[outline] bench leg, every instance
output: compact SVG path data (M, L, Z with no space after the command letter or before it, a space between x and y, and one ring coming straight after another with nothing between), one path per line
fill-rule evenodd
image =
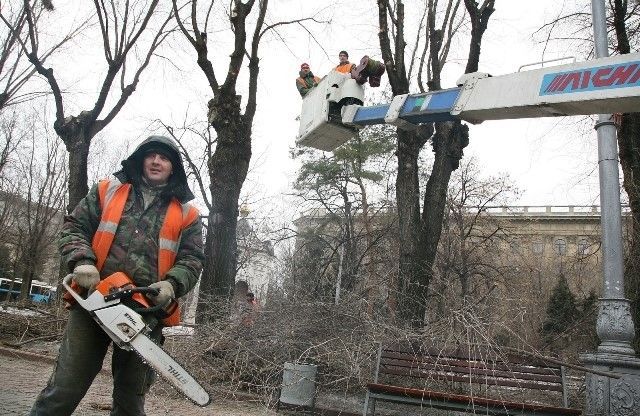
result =
M363 416L368 416L369 414L368 409L369 411L369 402L371 399L371 416L375 416L375 408L376 400L375 398L371 398L370 395L369 391L367 391L365 398L363 413Z
M367 390L364 403L363 412L363 416L368 416L368 411L369 395L369 391Z

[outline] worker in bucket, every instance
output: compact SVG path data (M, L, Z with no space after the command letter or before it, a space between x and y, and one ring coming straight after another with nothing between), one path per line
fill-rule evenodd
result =
M385 65L381 62L373 59L366 55L361 58L359 65L351 64L348 59L350 57L346 51L341 51L339 54L339 65L334 69L337 71L346 74L350 74L352 79L355 79L357 83L361 85L369 82L370 87L376 87L380 86L381 78L385 71Z
M314 75L311 71L310 67L308 63L302 63L299 72L299 76L296 80L296 87L302 98L304 98L311 89L318 85L320 78Z
M349 56L348 52L343 50L339 52L339 64L333 69L336 71L345 74L350 74L353 69L355 69L356 65L349 62Z
M151 136L142 142L122 164L122 169L114 174L114 179L100 181L65 219L58 246L64 263L73 274L73 284L87 293L92 291L100 280L116 272L123 272L139 287L157 288L157 295L147 297L157 305L168 305L173 299L182 297L194 287L201 272L204 259L202 236L202 225L198 211L187 202L195 198L188 186L184 168L177 146L171 139L161 136ZM70 307L68 320L53 373L46 386L38 396L30 414L60 416L72 414L102 367L104 358L111 340L84 308L76 304ZM111 365L114 382L111 416L144 416L145 395L156 377L153 371L134 351L126 351L114 345ZM161 344L162 327L179 323L179 307L177 312L163 320L145 314L146 324L152 328L150 338Z

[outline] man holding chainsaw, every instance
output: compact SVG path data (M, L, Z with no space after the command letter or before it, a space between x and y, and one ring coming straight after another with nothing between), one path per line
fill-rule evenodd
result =
M171 139L161 136L151 136L140 144L130 156L122 162L122 169L114 174L115 178L102 181L91 189L88 194L65 220L61 234L59 246L63 260L73 275L73 281L78 289L90 294L100 280L116 272L124 272L137 287L148 287L157 289L157 295L147 295L153 304L166 306L189 292L195 285L202 269L203 260L202 226L198 211L186 202L195 198L189 188L178 148ZM31 410L31 415L71 415L84 396L99 371L111 340L85 309L76 304L71 306L68 321L53 374ZM112 369L114 381L112 416L132 416L145 415L144 404L145 395L155 377L153 370L132 351L128 351L113 346ZM145 321L152 331L149 337L161 343L162 326L179 323L179 309L164 320L160 317L148 316Z

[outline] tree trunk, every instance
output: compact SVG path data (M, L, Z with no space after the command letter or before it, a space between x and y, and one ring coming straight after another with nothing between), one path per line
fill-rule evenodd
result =
M69 202L67 210L70 213L87 194L89 189L88 186L88 162L89 146L90 140L77 139L71 147L67 146L69 150L69 178L68 182L69 196Z
M426 255L429 273L432 273L432 266L436 255L438 243L442 232L443 216L446 205L448 185L452 172L457 169L463 156L463 150L469 144L468 127L459 121L435 124L435 133L432 140L435 158L432 170L425 188L424 203L422 217L424 225L424 232Z
M366 276L364 284L364 292L368 303L367 306L367 311L370 316L373 315L373 306L379 292L377 290L378 284L378 280L376 277L374 262L376 258L376 247L374 243L373 230L369 213L369 208L367 192L361 177L357 177L357 182L361 192L362 216L366 234L366 248L367 252L366 259Z
M228 97L221 93L209 102L210 109L209 120L217 133L217 144L216 149L208 164L211 198L211 207L208 218L207 235L204 249L206 259L201 280L196 316L199 321L205 320L209 312L211 300L230 299L233 293L233 287L235 283L237 256L236 232L238 213L238 202L241 190L248 171L251 154L251 126L240 113L240 96Z
M459 122L436 123L436 135L432 138L435 155L434 166L426 186L422 215L419 202L420 195L417 164L419 152L433 131L431 126L422 126L416 131L409 132L398 129L398 175L396 181L396 196L398 207L399 229L399 274L398 278L399 318L415 327L421 327L424 323L429 283L433 273L432 269L442 228L442 218L446 202L446 194L451 172L457 168L464 148L468 143L468 129ZM396 9L395 18L391 19L394 30L392 49L387 13L393 10L388 0L378 0L380 46L394 96L408 91L409 83L404 68L404 8L401 1L395 2ZM477 69L482 37L494 8L494 0L484 0L480 6L474 0L465 0L465 6L470 17L472 29L466 73ZM444 63L440 59L440 54L445 43L442 30L435 30L436 7L430 7L428 19L431 23L428 31L431 72L427 85L431 91L440 89L440 73Z
M91 140L95 134L90 133L92 127L87 127L95 123L89 118L90 113L86 112L82 112L79 116L73 117L69 117L62 125L56 121L53 126L56 132L65 145L68 155L69 172L68 177L68 185L69 197L67 211L70 214L77 205L88 193L88 158Z
M21 276L20 277L22 281L21 290L19 297L20 300L25 301L30 301L30 292L31 286L34 276L33 266L26 266Z
M354 237L354 221L352 209L352 203L349 199L346 186L346 184L342 191L344 206L344 226L343 239L342 243L344 246L343 271L341 281L341 289L348 291L353 291L356 282L357 266L356 264L357 258L356 246Z
M398 129L398 171L396 181L396 197L398 208L399 234L399 263L398 286L398 315L401 320L415 326L420 326L424 318L426 296L428 280L425 268L425 255L423 233L419 202L420 194L418 175L418 156L422 145L419 141L416 133Z
M423 325L427 301L429 284L433 274L433 267L442 230L443 216L446 205L448 184L452 172L458 167L463 154L463 149L468 145L468 127L458 122L436 123L436 132L432 139L435 158L433 168L425 189L424 203L422 215L419 208L418 162L419 141L416 133L398 130L398 174L396 184L396 192L398 204L400 253L399 288L403 300L399 303L399 317L417 328Z

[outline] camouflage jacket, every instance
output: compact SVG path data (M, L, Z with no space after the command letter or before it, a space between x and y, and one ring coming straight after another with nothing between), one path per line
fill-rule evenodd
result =
M301 96L304 97L313 87L317 86L321 79L316 76L314 76L312 72L307 73L305 77L304 73L300 70L299 76L296 80L296 87Z
M130 192L108 256L100 273L103 278L117 271L121 271L127 274L137 286L146 286L158 280L158 250L159 232L163 222L168 204L168 200L156 197L145 211L141 192L134 186ZM98 198L97 184L95 185L73 211L71 215L66 216L59 242L59 248L64 262L71 272L77 264L96 264L96 257L91 247L91 241L100 221L101 210ZM174 286L176 297L183 296L195 286L201 272L204 259L202 236L202 224L200 218L182 232L175 264L167 273L166 277Z

